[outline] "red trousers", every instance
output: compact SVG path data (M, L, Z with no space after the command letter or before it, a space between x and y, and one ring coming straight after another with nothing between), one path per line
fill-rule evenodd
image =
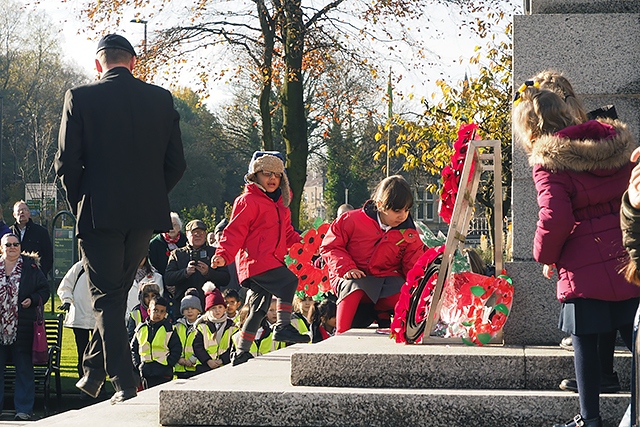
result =
M360 303L370 303L372 302L363 290L358 289L354 291L340 301L337 306L336 325L336 334L340 334L345 332L350 329L357 310ZM398 293L393 295L378 299L373 308L377 314L379 319L384 319L388 320L390 317L388 312L393 310L399 298L400 294Z

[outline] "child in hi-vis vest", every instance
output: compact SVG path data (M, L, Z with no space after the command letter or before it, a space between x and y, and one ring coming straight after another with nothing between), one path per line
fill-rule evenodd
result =
M183 316L179 318L174 326L174 330L181 342L182 346L182 353L177 363L174 368L175 375L179 378L188 378L196 374L196 366L200 363L194 353L193 344L196 334L196 330L195 323L202 313L202 306L198 292L195 288L189 288L182 299L180 306L180 311Z
M165 298L157 296L149 302L149 317L136 328L131 344L131 350L134 363L141 375L144 389L172 380L174 366L180 357L182 348L178 335L174 333L173 328L167 317L168 302Z
M207 282L202 286L205 293L205 313L196 322L196 335L193 344L194 353L201 364L196 366L196 372L202 372L214 369L226 364L230 363L232 344L231 338L237 329L235 323L227 316L225 299L219 289L218 290L212 282Z

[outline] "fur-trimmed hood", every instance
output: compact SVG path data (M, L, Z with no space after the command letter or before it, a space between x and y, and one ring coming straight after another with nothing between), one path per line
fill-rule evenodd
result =
M630 156L637 144L633 136L625 124L617 120L603 119L595 120L572 126L554 134L542 136L534 142L528 161L531 166L540 165L552 171L568 170L578 172L618 169L629 162ZM599 135L596 139L593 135Z

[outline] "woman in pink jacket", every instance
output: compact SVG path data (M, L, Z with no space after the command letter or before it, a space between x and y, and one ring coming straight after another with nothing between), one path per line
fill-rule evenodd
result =
M410 186L403 177L397 175L386 178L379 183L370 200L366 202L363 208L347 212L338 217L331 225L321 245L320 252L329 269L329 274L332 287L338 298L336 325L336 333L340 334L350 329L358 307L365 303L373 303L380 327L388 328L390 324L389 313L393 311L402 286L406 280L406 275L424 251L424 247L409 212L413 204L413 196Z
M298 278L285 266L284 259L290 246L302 239L291 224L291 215L288 207L291 195L283 158L280 152L254 152L245 181L247 182L244 193L236 198L229 223L224 230L214 257L211 262L212 269L229 264L235 260L239 282L252 291L248 301L250 312L242 328L235 352L232 357L232 365L236 366L247 361L253 357L249 351L259 327L267 312L273 295L277 297L277 320L274 333L274 340L295 343L307 343L311 337L299 333L291 324L292 301L298 284Z
M640 288L628 283L620 272L625 257L620 226L621 198L628 184L632 166L629 159L636 143L624 124L616 120L593 120L578 124L565 102L557 93L539 88L531 81L522 86L517 95L513 113L514 132L529 155L540 210L533 245L533 257L544 265L543 274L551 279L554 266L558 273L557 296L562 305L559 326L561 330L572 335L575 368L580 404L580 414L566 424L559 424L554 427L571 426L601 427L602 423L599 410L600 366L597 346L598 334L617 330L630 349L632 325L640 294Z

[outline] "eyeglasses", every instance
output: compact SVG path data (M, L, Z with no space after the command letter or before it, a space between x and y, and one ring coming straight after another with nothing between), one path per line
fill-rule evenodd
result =
M278 178L280 178L284 175L282 173L266 171L261 171L259 172L265 176L265 177L269 178L272 176L274 176Z
M5 243L4 247L8 248L13 246L14 247L19 247L20 245L20 243L18 242L13 242L15 243L8 242L10 243Z

